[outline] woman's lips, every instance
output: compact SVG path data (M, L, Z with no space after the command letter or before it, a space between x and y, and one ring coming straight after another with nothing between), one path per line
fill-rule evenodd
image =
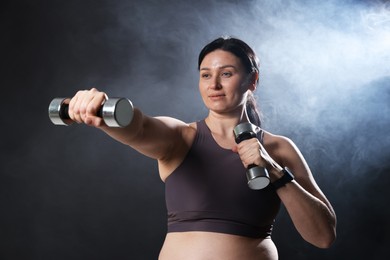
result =
M223 94L211 94L213 95L209 95L209 98L212 100L218 100L223 98L226 96Z

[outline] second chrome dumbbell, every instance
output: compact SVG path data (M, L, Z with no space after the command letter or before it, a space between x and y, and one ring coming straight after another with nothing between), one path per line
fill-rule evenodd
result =
M270 182L269 175L267 169L254 164L248 166L246 174L249 187L254 190L259 190L267 187ZM234 134L236 143L240 143L242 141L253 138L256 138L256 129L255 131L256 126L248 122L245 122L238 125L234 128Z

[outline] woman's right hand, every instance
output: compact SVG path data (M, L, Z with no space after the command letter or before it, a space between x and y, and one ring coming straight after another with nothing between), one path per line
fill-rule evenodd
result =
M83 123L90 126L99 127L105 126L104 120L100 117L97 116L97 112L108 98L106 93L98 91L96 88L93 88L89 90L84 90L78 91L74 97L70 99L68 113L70 118L74 121L78 123Z

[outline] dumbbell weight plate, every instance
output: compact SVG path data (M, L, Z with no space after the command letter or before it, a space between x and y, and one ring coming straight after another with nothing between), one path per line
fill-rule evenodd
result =
M124 127L130 124L132 120L133 116L133 106L130 100L123 98L110 98L105 101L102 111L102 117L107 126L114 127Z
M67 111L67 107L62 104L66 101L70 101L70 99L68 98L54 98L49 105L48 111L49 117L53 124L58 125L67 125L65 126L72 124L73 122L69 117Z

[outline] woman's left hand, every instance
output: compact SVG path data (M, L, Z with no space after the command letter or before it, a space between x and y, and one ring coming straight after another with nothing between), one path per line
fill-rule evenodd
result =
M245 140L241 142L232 148L233 152L237 152L245 168L249 168L247 167L254 164L261 167L268 168L272 167L278 170L282 170L282 167L271 157L263 146L256 137L251 139Z

